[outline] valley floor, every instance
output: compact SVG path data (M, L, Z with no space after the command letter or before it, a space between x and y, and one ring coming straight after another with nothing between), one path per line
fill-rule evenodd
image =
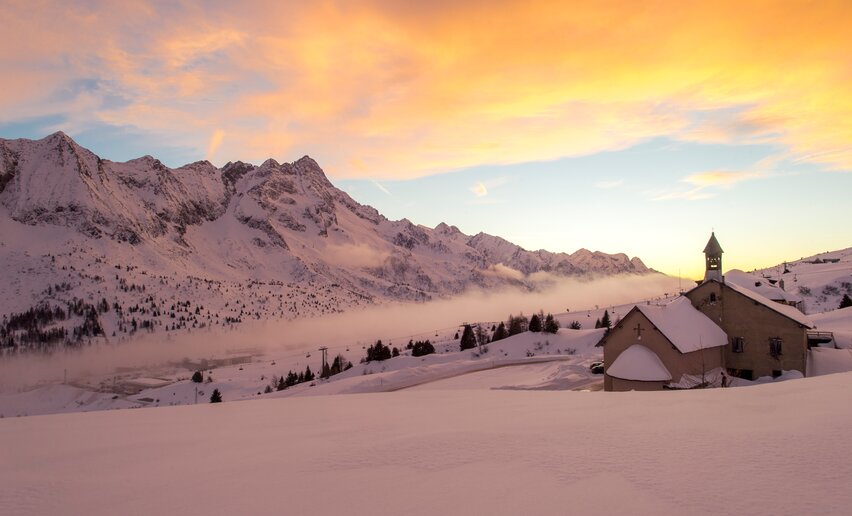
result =
M747 388L695 391L610 393L606 395L576 391L432 390L269 399L247 402L0 419L0 512L6 515L45 514L408 514L810 514L844 514L852 504L852 443L848 431L852 424L852 372Z

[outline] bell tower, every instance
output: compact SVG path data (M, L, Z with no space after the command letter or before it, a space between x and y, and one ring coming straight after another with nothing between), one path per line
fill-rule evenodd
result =
M711 232L711 236L704 250L706 266L706 269L704 281L715 280L722 282L724 281L722 274L722 257L723 251L715 236L714 232Z

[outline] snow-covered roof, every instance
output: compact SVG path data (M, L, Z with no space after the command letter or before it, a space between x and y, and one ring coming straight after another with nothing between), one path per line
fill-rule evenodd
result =
M739 285L733 282L726 282L724 284L737 292L787 317L796 322L809 328L813 328L814 324L809 318L795 307L775 302L754 291Z
M672 376L660 359L651 349L639 344L634 344L621 353L605 372L610 376L626 380L645 381L670 381Z
M681 353L687 353L713 347L723 346L727 344L727 336L722 329L700 311L694 308L689 299L684 296L680 296L664 306L644 305L637 305L637 309L646 316Z
M758 293L771 300L797 303L802 301L802 297L792 292L788 292L779 287L772 284L768 279L757 275L744 272L740 270L735 269L728 271L725 275L725 281L736 284Z

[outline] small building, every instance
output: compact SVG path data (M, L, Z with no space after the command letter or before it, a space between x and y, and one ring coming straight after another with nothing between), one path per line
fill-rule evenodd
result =
M664 388L690 388L702 385L721 385L724 360L724 349L727 344L727 337L723 331L701 312L695 309L687 298L679 297L665 305L636 305L612 329L599 345L604 346L604 388L608 391L641 390L658 390Z

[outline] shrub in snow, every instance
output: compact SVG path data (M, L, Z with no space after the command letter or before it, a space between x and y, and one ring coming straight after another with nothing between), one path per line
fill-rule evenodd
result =
M844 294L844 295L839 305L839 309L846 308L852 306L852 299L848 294Z
M202 383L203 381L203 375L200 371L196 371L192 376L191 381L197 383Z
M435 348L428 339L425 341L418 341L412 345L412 356L417 357L423 356L435 353Z
M568 328L574 330L578 330L582 328L581 323L578 323L580 322L575 320L573 321L572 321L568 327Z

